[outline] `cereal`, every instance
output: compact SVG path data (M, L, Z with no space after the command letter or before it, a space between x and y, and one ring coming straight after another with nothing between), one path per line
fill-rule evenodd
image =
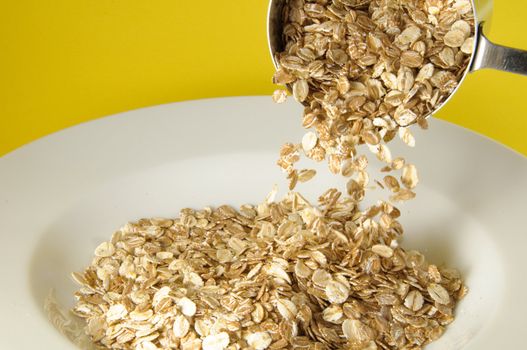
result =
M465 40L460 49L461 49L462 52L466 54L470 54L473 52L474 48L474 37L470 37Z
M298 193L291 192L278 202L274 202L275 190L258 206L244 205L238 210L228 206L198 210L183 209L177 219L143 219L126 225L114 233L111 241L103 244L103 256L96 255L84 272L72 274L81 287L76 293L77 301L73 313L87 321L85 330L96 346L112 349L164 349L169 348L214 350L233 349L294 349L301 347L320 349L396 349L407 348L418 349L438 338L444 331L444 325L451 322L453 309L466 292L457 272L428 264L420 253L402 249L397 242L403 231L397 220L399 213L392 205L382 202L363 212L358 209L357 202L332 188L320 197L317 206L312 205ZM229 259L218 259L227 250Z
M275 83L289 86L297 100L305 105L303 126L314 130L316 135L309 134L309 142L301 142L305 156L317 161L327 158L331 172L338 173L343 162L355 156L359 145L364 143L377 146L370 149L382 159L389 161L382 153L387 149L382 144L389 142L400 127L404 128L415 123L426 128L425 118L444 102L454 91L467 68L473 51L475 28L470 0L445 1L406 1L402 7L388 0L340 1L332 0L315 3L302 0L288 1L284 18L284 48L276 57L278 68L274 79ZM292 164L280 158L279 166L288 173L294 170ZM403 140L410 145L415 144L410 134L404 133Z
M259 350L263 350L268 348L272 341L272 337L266 332L255 332L257 333L252 333L247 336L246 339L247 343L252 349Z
M400 157L394 157L387 144L397 136L410 147L415 146L415 140L408 127L415 123L426 129L426 117L453 92L468 64L473 49L474 21L469 0L454 0L447 3L438 0L408 1L402 7L389 0L310 1L292 0L288 3L284 34L287 47L278 55L279 67L272 82L290 87L294 99L305 106L302 124L309 129L299 144L288 143L282 146L278 164L288 175L290 193L276 202L276 187L260 205L243 205L238 210L227 205L199 210L183 209L178 217L169 219L153 218L130 223L115 232L111 240L97 247L91 264L81 273L72 273L73 280L80 285L73 313L86 321L85 331L97 348L138 350L333 349L419 349L440 337L451 321L456 304L468 291L457 271L429 264L420 252L405 250L398 244L404 230L397 220L401 213L392 203L383 201L361 211L360 206L370 183L375 183L391 192L391 202L410 200L419 181L416 167ZM330 172L348 177L345 195L336 189L325 191L314 206L293 189L297 184L309 181L317 172L312 169L297 170L295 166L302 154L316 161L327 159ZM359 146L370 149L384 165L382 172L400 171L400 182L394 174L385 175L383 182L369 177L367 158L359 152ZM276 103L286 102L287 94L283 88L272 93ZM53 324L66 325L64 318L55 313ZM46 310L55 310L50 303Z
M278 89L273 92L273 101L278 104L283 103L287 100L287 93L286 91L282 89Z

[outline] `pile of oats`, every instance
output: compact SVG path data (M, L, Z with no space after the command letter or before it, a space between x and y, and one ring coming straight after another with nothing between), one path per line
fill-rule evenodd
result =
M286 48L275 57L279 67L273 78L275 83L290 88L295 99L304 104L303 127L315 130L306 134L300 145L288 144L282 149L279 164L289 175L290 179L295 177L294 162L299 158L291 155L301 151L308 157L317 161L328 159L330 170L336 174L341 173L346 162L357 154L357 145L366 144L381 160L392 163L391 154L386 144L398 134L403 141L412 146L416 143L407 127L415 123L426 129L426 117L440 106L453 92L466 71L473 51L475 28L471 1L465 0L290 0L285 8L284 42ZM279 90L272 95L276 102L285 102L285 91Z
M426 129L425 117L449 97L467 69L474 43L474 21L470 0L290 0L286 6L284 36L286 48L278 57L279 67L274 77L275 83L290 87L296 100L305 105L303 125L310 130L299 144L287 143L281 149L278 164L288 175L291 188L316 176L315 169L294 169L302 153L316 161L328 159L331 172L349 177L345 194L331 188L321 196L317 205L312 205L297 192L290 192L283 200L275 201L276 189L258 206L244 205L238 210L227 205L200 210L184 209L176 219L144 219L126 225L96 249L93 261L83 273L73 273L73 278L81 286L73 313L86 320L86 333L100 349L144 350L171 349L193 350L280 349L418 350L440 337L454 318L454 307L467 292L458 271L429 264L420 252L403 250L397 243L404 231L397 220L401 213L392 203L381 201L363 211L359 208L370 181L367 158L356 151L363 143L386 164L382 171L389 174L375 184L391 192L390 202L413 199L419 179L416 167L401 158L393 158L386 144L397 135L411 147L416 143L408 128L414 122ZM285 102L286 90L277 90L272 97L277 103Z
M406 251L396 243L403 231L397 219L401 213L390 204L383 201L363 212L358 209L358 200L331 189L320 197L317 207L312 205L298 193L291 192L281 201L275 202L275 190L260 206L244 205L238 210L228 206L200 210L184 209L176 219L144 219L128 224L113 234L111 241L103 243L97 248L91 265L83 273L74 273L73 277L80 286L74 313L87 321L86 332L100 348L149 350L162 349L208 350L239 349L368 349L419 349L440 337L453 318L453 308L467 291L457 271L428 264L423 255L415 251Z

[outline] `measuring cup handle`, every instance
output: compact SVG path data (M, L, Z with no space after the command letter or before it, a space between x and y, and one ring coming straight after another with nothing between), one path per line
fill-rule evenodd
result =
M479 28L476 51L471 71L475 71L487 68L519 74L523 75L527 75L527 51L494 44L483 33L482 23Z

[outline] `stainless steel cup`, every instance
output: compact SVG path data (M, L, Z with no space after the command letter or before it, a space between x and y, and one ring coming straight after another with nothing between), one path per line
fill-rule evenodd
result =
M519 74L527 75L527 51L512 48L499 45L492 42L485 36L484 31L485 24L490 18L492 11L492 0L471 0L473 5L474 12L474 16L476 23L475 44L469 67L464 74L457 87L446 101L436 107L431 114L436 112L452 97L466 77L468 73L487 68ZM267 25L268 41L269 47L274 65L277 67L276 57L276 53L281 52L284 46L282 34L283 26L283 20L282 15L284 6L287 4L288 0L270 0Z

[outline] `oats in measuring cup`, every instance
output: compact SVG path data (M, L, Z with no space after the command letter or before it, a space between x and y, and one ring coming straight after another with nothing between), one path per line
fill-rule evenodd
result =
M286 48L277 55L278 68L273 78L274 83L289 86L297 100L305 105L302 123L305 128L312 129L306 136L310 141L316 139L316 145L302 141L302 148L306 156L317 161L327 158L331 172L339 174L346 161L356 156L358 145L364 144L383 161L390 163L388 143L399 133L401 139L413 148L415 140L407 127L415 123L426 128L425 118L446 100L454 91L468 66L474 47L475 25L470 1L462 0L445 1L441 0L408 1L376 0L345 1L335 0L320 2L292 0L286 4L283 33ZM288 173L294 170L294 165L280 158L279 165ZM410 196L398 196L403 199Z

